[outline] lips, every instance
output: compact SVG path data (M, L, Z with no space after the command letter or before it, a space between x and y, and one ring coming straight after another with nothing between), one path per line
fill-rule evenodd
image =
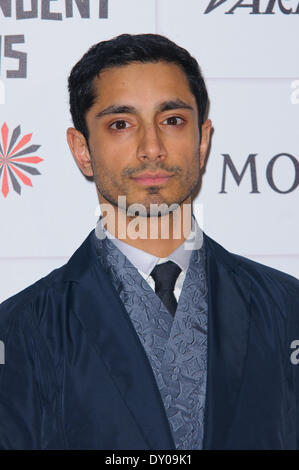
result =
M141 174L136 177L132 178L138 183L142 185L146 185L161 184L166 183L173 175L163 172L154 173L150 173L146 172Z
M164 172L153 173L145 172L147 173L143 173L135 177L133 177L134 179L147 178L153 179L156 178L163 178L173 176L168 173Z

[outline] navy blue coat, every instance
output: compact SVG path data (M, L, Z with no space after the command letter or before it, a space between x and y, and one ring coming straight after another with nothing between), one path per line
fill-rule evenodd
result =
M0 305L0 338L5 344L5 364L0 365L0 449L175 449L174 443L161 397L148 359L137 334L121 301L99 262L93 230L67 263ZM299 340L299 282L291 276L231 253L204 234L207 252L209 302L207 390L203 449L299 449L299 366L290 361L292 340Z

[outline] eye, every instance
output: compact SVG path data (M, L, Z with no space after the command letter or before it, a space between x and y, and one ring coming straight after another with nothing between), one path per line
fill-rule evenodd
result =
M126 129L130 126L128 122L124 120L117 120L109 126L111 128L115 130L122 130Z
M181 118L177 116L171 116L163 121L163 124L166 123L169 125L174 126L180 125L184 123L185 122L184 119Z

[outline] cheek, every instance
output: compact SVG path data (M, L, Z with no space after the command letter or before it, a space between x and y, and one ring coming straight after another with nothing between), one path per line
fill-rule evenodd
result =
M112 149L110 145L105 144L104 142L99 139L94 139L89 142L91 154L91 157L93 161L93 166L95 170L96 170L98 174L102 174L104 172L108 172L108 170L114 172L114 162L116 161L117 153L117 149Z
M199 163L199 146L195 146L195 142L191 144L189 141L188 145L184 144L179 146L174 147L173 152L169 154L172 155L176 156L176 164L177 164L183 168L186 167L184 168L192 167L192 168L196 167L197 163Z
M189 127L188 129L179 131L175 139L173 138L167 139L166 144L168 152L170 152L175 155L176 154L183 154L187 157L192 156L197 150L199 146L199 133L194 131L193 127Z
M93 150L92 152L95 157L96 162L98 167L104 167L110 171L114 173L116 171L120 172L121 168L125 166L132 160L132 155L134 155L134 149L131 142L127 140L119 138L117 139L100 139L99 137L98 142L94 143L92 148Z

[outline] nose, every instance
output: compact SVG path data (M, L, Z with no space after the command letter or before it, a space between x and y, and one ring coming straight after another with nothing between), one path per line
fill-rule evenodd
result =
M159 129L153 124L149 124L151 125L144 126L140 134L137 151L137 158L142 161L149 160L163 160L166 158L167 154L160 135L159 134Z

